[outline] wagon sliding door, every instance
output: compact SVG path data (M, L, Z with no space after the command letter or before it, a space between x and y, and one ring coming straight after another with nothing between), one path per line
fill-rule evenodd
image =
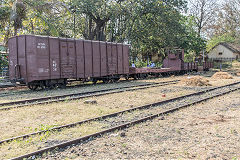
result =
M60 41L60 48L61 66L61 78L76 78L76 67L75 46L75 42L73 41Z

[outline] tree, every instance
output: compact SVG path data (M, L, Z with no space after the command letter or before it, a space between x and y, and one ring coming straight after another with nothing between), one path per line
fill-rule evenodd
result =
M163 48L170 47L181 47L180 41L181 35L184 31L184 26L180 22L182 18L180 11L184 6L186 4L181 1L169 1L164 1L150 0L146 2L138 1L133 5L134 9L132 17L129 21L127 29L127 38L131 44L133 49L133 56L140 54L144 57L148 57L150 55L157 54L161 54L165 57L164 52L161 52Z
M124 7L120 4L123 3L123 0L116 0L118 1L112 0L83 0L79 1L75 1L71 4L71 8L74 8L78 16L85 17L85 30L83 34L83 36L87 39L94 40L92 39L99 40L106 40L105 35L105 31L107 23L120 15L122 9L119 7Z
M211 25L210 28L212 31L212 35L211 39L208 43L207 46L207 50L209 50L217 44L221 42L240 43L239 39L240 37L240 32L239 28L240 24L240 0L228 0L223 3L220 10L218 12L218 17L215 22L215 24Z
M214 19L216 18L216 14L215 13L217 9L218 5L217 6L217 1L213 0L189 0L189 14L194 17L194 20L196 24L196 28L199 36L205 36L206 38L207 34L203 32L207 32L208 28L208 26L214 23Z
M6 26L9 36L0 36L3 37L7 37L18 34L29 34L27 33L42 35L56 36L74 38L81 38L93 40L100 40L105 41L127 43L131 44L132 55L142 55L142 57L153 54L161 54L164 56L163 48L170 47L174 47L185 48L189 51L193 50L198 51L197 46L202 46L202 41L201 37L196 37L196 32L194 32L194 25L190 25L188 18L182 15L182 13L186 8L186 0L167 0L163 1L155 0L85 0L62 0L58 1L52 0L8 0L8 3L5 3L5 9L1 8L0 12L5 14L0 15L6 21L2 21L0 24Z
M240 0L228 0L222 4L222 6L218 13L219 17L216 24L214 24L212 28L213 28L214 34L215 36L219 36L223 34L227 34L227 33L235 37L239 36L240 15Z

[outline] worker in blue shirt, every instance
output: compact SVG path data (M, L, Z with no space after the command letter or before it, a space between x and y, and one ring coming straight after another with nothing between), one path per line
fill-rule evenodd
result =
M154 68L155 67L155 63L151 63L151 66L149 67Z

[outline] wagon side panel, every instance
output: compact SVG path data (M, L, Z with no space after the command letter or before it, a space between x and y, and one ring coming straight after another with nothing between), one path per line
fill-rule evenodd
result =
M67 78L65 79L72 78L76 78L76 74L75 55L75 44L73 40L61 39L60 40L60 56L61 74L61 78Z
M118 61L118 74L123 74L123 55L122 44L118 44L117 47Z
M49 61L50 55L49 50L48 37L36 37L36 48L37 56L36 54L37 62L37 68L38 80L43 80L50 79L50 66Z
M118 63L117 58L118 58L117 55L118 57L117 52L117 44L113 43L112 44L112 72L113 74L117 74L117 66L118 68L117 61Z
M18 38L14 37L10 39L9 40L8 44L9 50L9 76L10 80L13 80L17 78L17 73L16 66L18 63L17 64L18 59L17 46L17 39Z
M100 60L101 56L100 53L100 49L99 42L95 41L92 41L93 53L93 77L99 77L101 76L100 72L101 74L101 58Z
M128 74L129 72L129 46L127 45L123 45L123 67L124 65L123 69L124 68L123 72L125 73L123 74Z
M61 76L60 71L60 58L59 54L60 56L59 50L60 48L59 43L59 39L57 38L49 38L49 45L50 49L49 47L50 53L50 78L53 79L58 79L62 78L59 76Z
M77 78L85 78L84 73L85 67L84 50L84 46L83 42L84 44L83 40L76 40L76 47L77 63Z
M23 78L26 82L30 82L28 80L27 74L26 59L27 61L26 56L26 51L25 53L26 49L25 51L26 47L26 43L25 43L26 41L25 36L20 36L16 39L18 39L18 62L20 69L20 78Z
M40 79L39 78L39 74L37 73L38 69L38 66L37 65L39 60L38 60L36 56L37 56L36 53L37 49L36 44L36 37L34 36L26 36L26 60L27 74L28 78L27 76L28 82L30 82L36 80Z
M84 45L85 61L85 78L92 77L93 73L92 74L93 69L92 65L93 66L92 48L92 44L91 41L84 41Z
M114 74L113 69L112 54L112 47L111 43L106 43L107 45L107 67L108 73L106 74L110 75Z
M100 46L101 58L101 76L107 76L108 71L107 68L107 56L106 43L104 42L100 42Z
M68 40L67 44L68 48L68 65L70 74L69 74L68 78L76 78L76 61L75 46L75 41L71 39L72 40Z

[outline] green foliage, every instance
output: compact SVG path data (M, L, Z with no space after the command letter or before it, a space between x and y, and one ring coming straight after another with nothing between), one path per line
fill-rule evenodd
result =
M9 6L1 6L0 9L0 20L1 22L6 21L9 19L9 16L11 12L11 10Z
M140 60L136 62L135 61L135 65L138 69L138 67L147 67L147 62L145 62L141 60Z
M182 38L180 42L182 43L181 47L185 49L186 56L187 54L191 54L193 51L195 54L195 56L199 55L199 54L206 46L206 41L202 38L199 35L195 29L196 28L196 24L193 17L191 16L187 17L184 17L181 22L182 23L184 24L185 28L185 34L180 38Z
M148 63L146 61L140 60L135 62L135 66L138 68L144 67L148 67ZM155 63L154 63L156 68L161 68L162 67L162 63L161 62L157 62ZM149 65L151 65L151 63L153 62L149 61Z
M1 68L3 66L8 66L8 56L6 55L0 55L0 64Z
M172 47L184 48L187 54L193 52L198 53L205 46L205 42L199 37L195 31L195 25L191 17L186 17L181 14L186 8L186 0L170 0L166 1L152 0L145 1L139 0L83 0L79 1L67 0L54 1L50 0L21 0L6 0L6 2L0 10L0 20L4 19L4 23L0 23L1 28L9 28L0 34L1 40L7 43L7 39L15 34L33 34L55 36L74 38L82 38L94 40L99 40L132 44L131 45L131 56L136 57L146 57L149 55L159 54L165 56L163 48ZM140 61L138 66L143 66L146 64Z
M45 125L41 124L40 123L39 128L35 128L36 133L38 131L47 131L52 128L56 126L54 125Z

